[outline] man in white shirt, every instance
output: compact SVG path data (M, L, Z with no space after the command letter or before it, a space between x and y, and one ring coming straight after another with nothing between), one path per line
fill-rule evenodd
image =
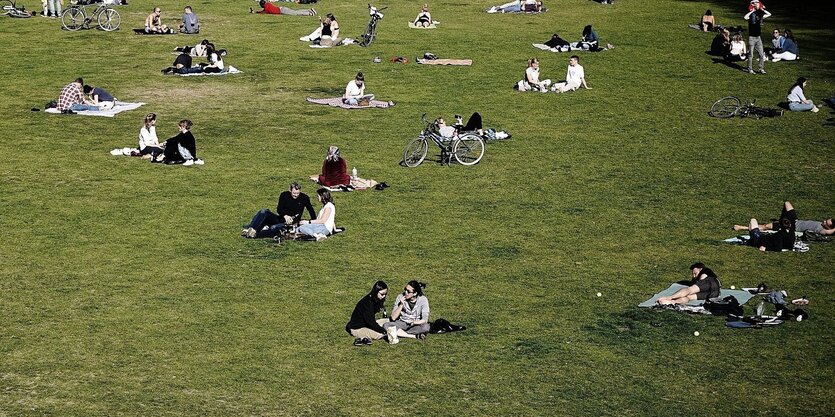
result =
M552 87L553 91L560 93L577 90L581 86L586 89L591 89L587 85L585 77L584 68L579 63L579 57L575 55L571 56L565 81L557 83Z

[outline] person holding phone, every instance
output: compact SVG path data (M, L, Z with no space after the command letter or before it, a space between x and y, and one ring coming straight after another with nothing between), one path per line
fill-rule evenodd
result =
M398 337L424 339L430 329L429 318L430 309L427 297L423 293L426 284L413 280L408 282L402 293L398 295L394 303L391 314L391 321L382 326L388 331L396 332ZM389 328L394 328L397 330L389 330Z

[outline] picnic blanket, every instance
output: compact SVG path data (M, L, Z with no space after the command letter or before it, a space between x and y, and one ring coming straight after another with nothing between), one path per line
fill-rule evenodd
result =
M472 59L436 59L432 60L419 58L416 60L418 64L431 65L441 65L464 66L468 66L472 65Z
M175 73L175 74L183 77L190 76L214 76L219 75L238 74L243 72L230 65L226 66L224 70L218 73L193 73L183 74Z
M658 298L672 295L677 291L687 286L675 283L670 285L670 287L654 295L649 299L639 304L638 307L642 307L647 308L655 306ZM720 289L720 293L719 297L722 298L729 296L733 296L736 298L740 305L743 305L755 295L743 290L732 290L722 288L724 289ZM704 300L695 300L686 304L689 306L701 306L704 302Z
M538 49L551 52L599 52L604 51L610 49L609 47L602 48L592 51L587 49L579 48L569 48L561 50L561 49L549 47L550 46L543 44L535 43L531 45Z
M141 102L135 103L118 102L118 100L112 108L104 110L105 109L94 111L79 111L75 114L86 116L94 116L113 117L117 114L122 112L136 109L145 104ZM61 114L61 112L55 108L50 108L45 110L45 113L56 114Z
M369 106L348 105L343 102L341 97L316 99L307 96L306 101L311 103L347 109L383 108L393 107L395 103L391 101L386 102L377 100L371 100Z
M137 28L133 29L134 34L139 35L173 35L179 33L169 28L169 32L162 33L152 32L146 32L144 28Z
M425 27L421 25L415 25L413 21L409 21L411 22L408 22L408 27L412 29L435 29L440 22L438 21L433 21L429 26Z
M359 178L351 178L351 188L343 186L335 186L331 187L327 186L320 186L332 192L341 192L361 190L371 189L379 183L375 180ZM319 184L318 179L318 175L313 175L309 177L314 183Z

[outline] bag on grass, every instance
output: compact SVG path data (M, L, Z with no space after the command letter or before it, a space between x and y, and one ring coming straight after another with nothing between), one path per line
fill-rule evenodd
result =
M730 315L741 316L743 315L743 309L736 298L733 296L728 296L720 300L714 299L709 299L704 302L703 307L714 315L721 315L726 316Z

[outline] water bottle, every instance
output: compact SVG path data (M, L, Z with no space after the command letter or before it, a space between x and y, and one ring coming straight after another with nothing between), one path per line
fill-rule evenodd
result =
M352 179L356 179L357 177L357 171L356 167L353 167L352 172Z

